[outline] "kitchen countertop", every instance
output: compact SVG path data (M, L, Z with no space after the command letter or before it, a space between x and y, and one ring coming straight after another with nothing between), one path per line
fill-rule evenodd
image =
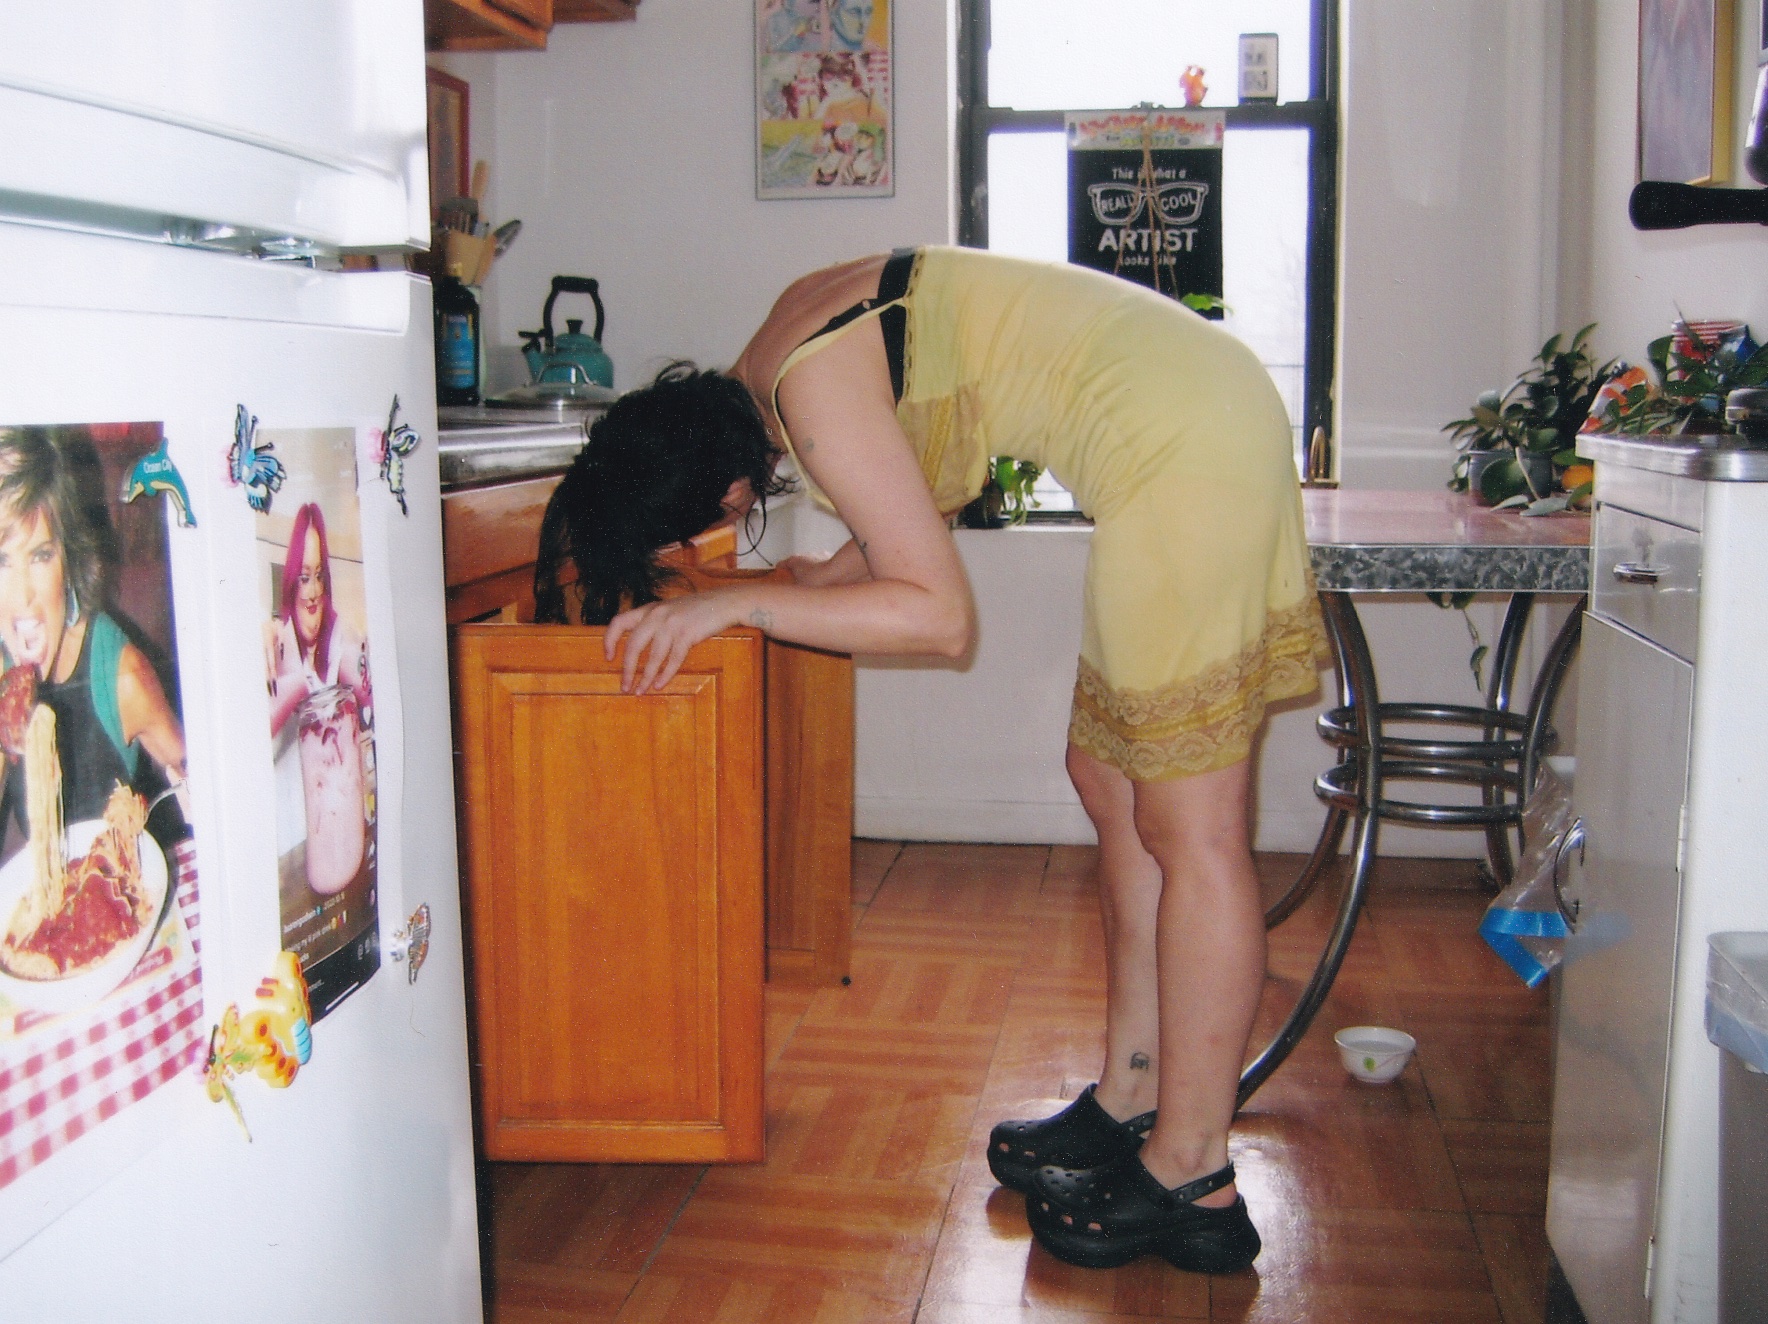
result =
M1461 493L1310 488L1303 491L1307 541L1318 588L1323 591L1376 592L1468 591L1584 593L1589 583L1590 517L1572 512L1536 517L1482 507Z
M1737 436L1619 436L1592 434L1577 437L1578 455L1600 462L1607 461L1633 468L1711 481L1732 482L1768 482L1768 448L1741 444Z

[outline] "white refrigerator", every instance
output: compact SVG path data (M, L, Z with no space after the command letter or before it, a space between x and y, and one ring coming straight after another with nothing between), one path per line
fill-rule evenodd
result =
M0 772L0 1318L11 1320L480 1320L481 1308L442 581L430 286L400 269L345 270L341 255L409 253L429 239L421 0L293 0L270 7L218 0L68 0L0 7L0 658L38 683L27 744ZM44 905L111 905L118 927L63 940L20 908L53 870L38 843L59 840L68 878ZM91 892L73 823L89 814L115 832L121 881ZM109 781L114 748L149 822L79 808L93 778ZM49 454L70 496L9 497L8 474ZM49 822L47 750L57 751L66 838L31 830ZM309 982L305 1016L290 986L263 983L293 950ZM35 743L40 708L59 717L48 744Z

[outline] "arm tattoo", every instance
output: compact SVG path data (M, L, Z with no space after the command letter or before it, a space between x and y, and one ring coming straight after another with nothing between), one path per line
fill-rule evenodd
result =
M1151 1065L1149 1054L1137 1052L1131 1055L1129 1064L1132 1070L1148 1070Z
M750 613L749 624L766 632L771 632L773 625L772 613L763 608L756 608Z

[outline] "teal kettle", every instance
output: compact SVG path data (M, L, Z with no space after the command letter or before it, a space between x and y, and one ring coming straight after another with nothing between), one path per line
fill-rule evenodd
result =
M518 332L524 343L523 353L533 382L586 382L609 388L613 386L613 363L600 344L605 322L605 313L599 294L599 283L595 278L555 275L543 307L542 328L537 332ZM595 311L594 331L589 336L582 333L582 319L567 319L565 333L554 335L552 318L554 305L560 293L581 293L590 295Z

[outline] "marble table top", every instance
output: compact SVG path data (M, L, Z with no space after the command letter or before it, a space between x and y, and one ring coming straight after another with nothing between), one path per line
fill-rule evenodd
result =
M1572 512L1536 518L1479 506L1463 493L1310 488L1303 491L1307 538L1318 588L1323 591L1376 592L1446 591L1584 593L1589 585L1590 517Z

